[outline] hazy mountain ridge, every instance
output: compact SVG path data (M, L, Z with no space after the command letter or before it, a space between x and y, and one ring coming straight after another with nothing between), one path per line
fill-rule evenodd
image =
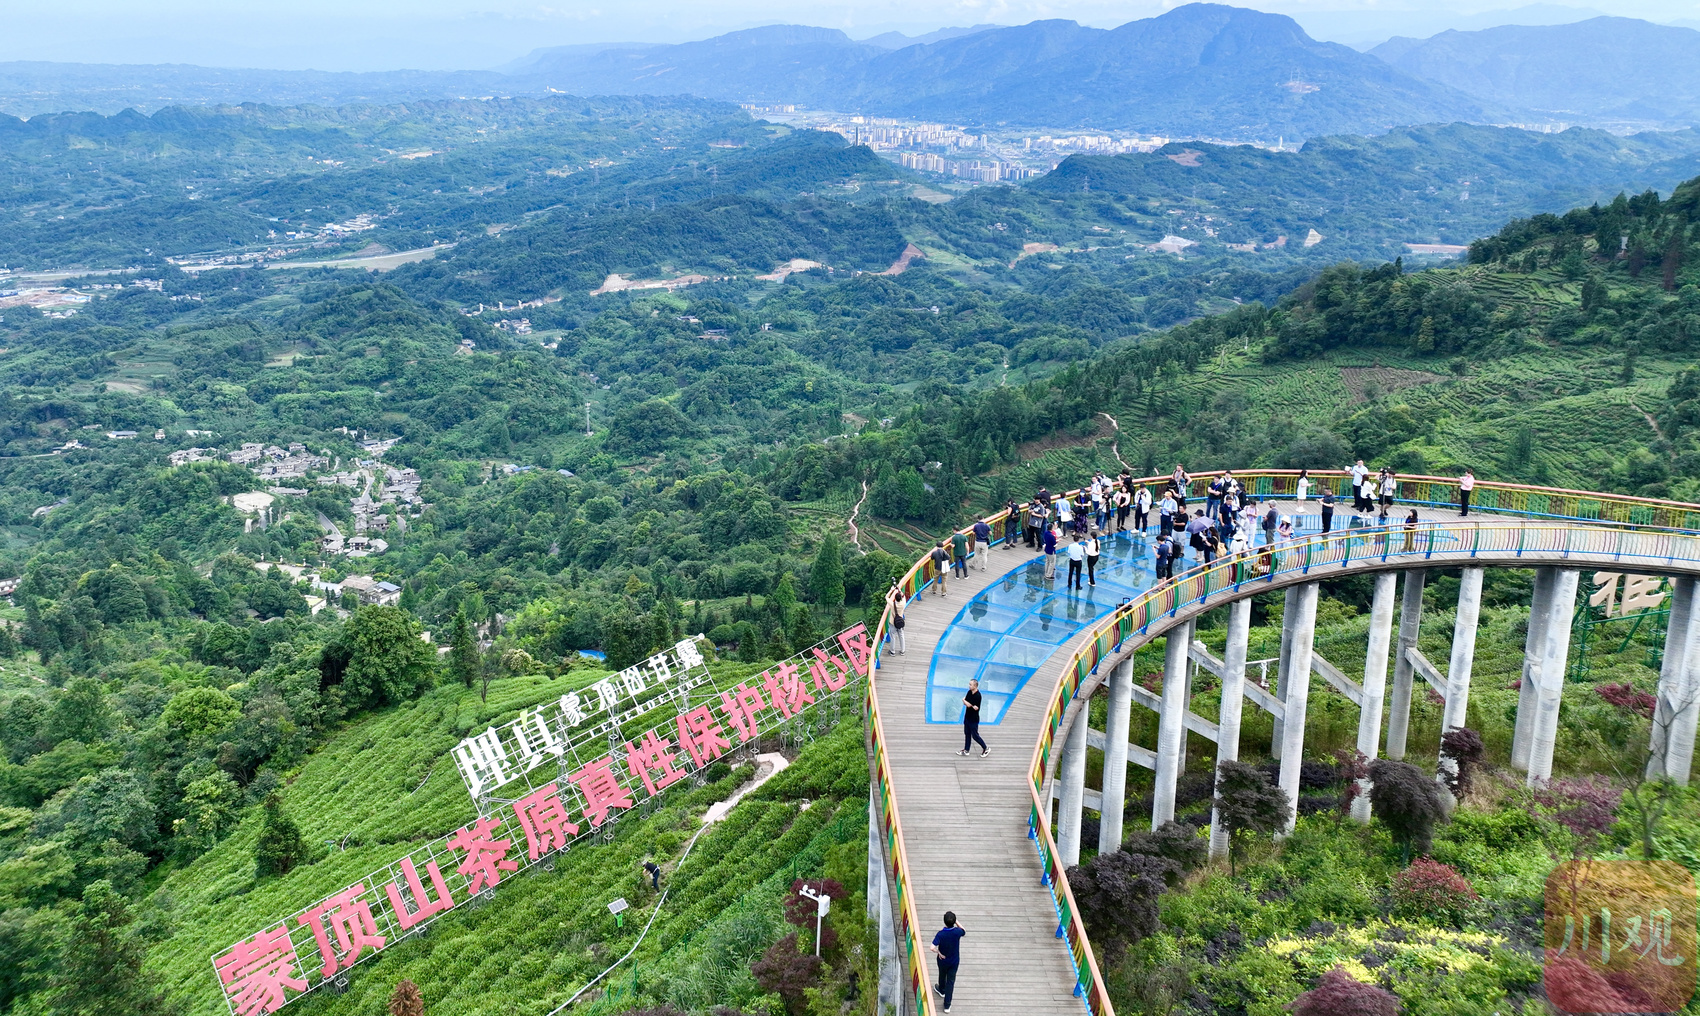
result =
M1580 120L1657 126L1688 125L1700 120L1700 31L1620 17L1602 17L1559 26L1505 26L1474 32L1447 31L1425 40L1394 38L1369 51L1400 70L1469 93L1485 103L1571 116Z

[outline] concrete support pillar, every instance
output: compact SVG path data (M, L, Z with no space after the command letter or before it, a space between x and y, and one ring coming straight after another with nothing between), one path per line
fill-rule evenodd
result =
M1244 694L1244 687L1252 600L1245 598L1228 605L1228 620L1218 725L1217 762L1237 761ZM1210 856L1213 861L1227 858L1230 846L1228 832L1213 807L1210 836Z
M1414 569L1404 572L1400 627L1395 649L1393 690L1389 710L1386 757L1401 761L1405 754L1415 669L1407 656L1407 650L1417 646L1427 571Z
M1383 707L1385 698L1397 576L1393 571L1375 575L1363 682L1357 742L1357 749L1368 759L1376 758L1379 751ZM1369 782L1367 777L1361 780L1351 807L1352 818L1362 824L1370 821Z
M1079 864L1087 752L1087 734L1089 726L1089 700L1081 700L1079 708L1066 736L1058 774L1060 792L1057 845L1060 863L1064 868Z
M1696 738L1696 722L1700 717L1700 681L1696 681L1696 664L1700 662L1700 624L1696 623L1694 608L1696 580L1689 578L1671 578L1672 597L1651 737L1650 753L1646 774L1651 779L1666 777L1685 786L1690 778Z
M1153 829L1174 818L1177 781L1186 743L1185 717L1188 707L1188 650L1194 634L1194 623L1189 621L1170 630L1166 637L1166 649L1155 777L1152 823Z
M1579 574L1576 570L1559 570L1555 577L1552 600L1546 623L1541 661L1536 715L1532 733L1527 784L1534 786L1550 779L1567 661Z
M1484 568L1463 568L1461 576L1459 596L1455 612L1454 635L1447 675L1447 689L1441 727L1441 735L1467 725L1467 711L1481 601ZM1442 753L1437 766L1437 777L1443 784L1447 775L1456 773L1456 763Z
M1298 593L1298 586L1290 586L1284 592L1284 603L1281 641L1278 657L1278 672L1275 696L1278 700L1284 700L1289 683L1290 665L1289 655L1293 636L1292 627ZM1282 717L1276 717L1273 721L1271 757L1277 760L1281 758L1284 735L1284 725Z
M1107 701L1108 711L1105 730L1105 750L1102 780L1102 799L1098 850L1103 855L1121 848L1126 790L1130 712L1132 699L1133 663L1131 655L1114 668L1109 678Z
M1543 567L1536 570L1525 648L1511 755L1511 762L1515 768L1527 770L1538 703L1541 655L1544 651L1546 624L1550 614L1557 573L1555 568Z
M1289 797L1289 813L1283 827L1283 835L1291 832L1296 820L1312 659L1315 620L1320 587L1314 582L1298 586L1290 651L1288 655L1289 679L1284 700L1284 719L1281 764L1279 774L1279 786Z

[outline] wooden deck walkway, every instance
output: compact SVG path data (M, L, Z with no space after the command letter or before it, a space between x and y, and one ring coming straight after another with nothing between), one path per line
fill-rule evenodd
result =
M990 757L956 755L962 744L961 724L927 724L924 706L929 665L948 624L975 594L1033 558L1030 550L991 549L988 572L980 572L972 561L968 580L950 579L945 598L928 591L907 608L907 654L898 656L889 645L882 654L876 686L924 944L941 925L943 912L952 909L967 932L952 1011L979 1016L1084 1016L1084 1002L1074 996L1075 978L1065 940L1056 938L1057 918L1049 889L1042 885L1038 853L1026 834L1031 801L1026 785L1026 773L1044 714L1051 680L1045 667L1029 681L998 726L982 726L981 733L992 749ZM1053 659L1066 658L1067 645Z
M1056 650L1020 691L999 725L980 728L993 753L987 758L958 756L963 737L959 724L928 724L924 718L929 666L948 625L973 596L1034 559L1034 553L1019 545L1013 549L994 547L985 573L972 561L968 579L949 579L947 597L928 590L908 606L904 656L886 646L875 684L904 832L923 944L942 923L942 913L952 909L967 932L953 1007L971 1016L1083 1016L1085 1002L1074 996L1075 978L1065 940L1057 938L1057 916L1049 889L1043 886L1037 849L1026 833L1031 801L1027 788L1027 771L1059 666L1090 638L1091 625ZM1280 513L1319 513L1315 497L1300 507L1289 499L1277 501ZM1456 509L1419 508L1422 521L1454 521ZM1335 512L1335 530L1351 527L1350 499ZM1142 816L1128 815L1129 833L1142 826ZM1060 560L1054 587L1061 588L1066 561ZM1394 509L1395 532L1408 509ZM1482 522L1509 521L1484 512ZM929 975L937 976L929 956ZM1189 549L1187 564L1197 560Z

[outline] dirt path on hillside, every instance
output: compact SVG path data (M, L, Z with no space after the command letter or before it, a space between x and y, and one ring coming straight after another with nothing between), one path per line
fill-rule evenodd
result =
M862 492L861 496L853 508L852 512L847 521L848 528L853 546L860 552L862 549L859 544L859 530L856 520L860 510L868 495L868 483L864 480L862 484Z
M1131 472L1131 466L1119 455L1119 448L1117 440L1112 439L1112 453L1117 460L1123 467ZM1103 417L1109 421L1114 432L1119 436L1119 423L1115 418L1104 412L1099 412L1098 415Z

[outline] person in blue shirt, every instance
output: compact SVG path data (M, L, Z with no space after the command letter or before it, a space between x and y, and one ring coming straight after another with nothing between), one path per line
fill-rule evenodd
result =
M958 925L954 912L947 911L943 916L944 926L933 938L931 948L938 958L939 979L933 990L943 998L943 1013L950 1013L960 956L959 952L960 942L967 932Z
M989 553L992 537L992 531L990 526L983 518L976 521L973 527L974 539L974 551L979 560L980 570L985 572L988 568Z

